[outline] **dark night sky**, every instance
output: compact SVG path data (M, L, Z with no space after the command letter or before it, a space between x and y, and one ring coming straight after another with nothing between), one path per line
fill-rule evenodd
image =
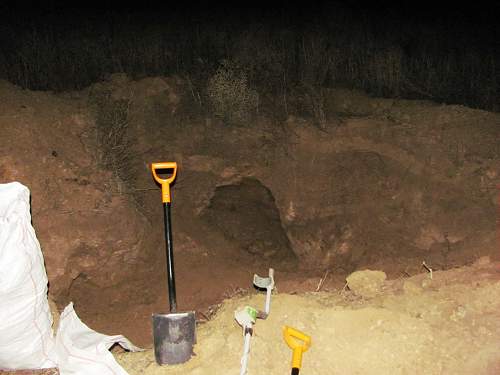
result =
M91 14L95 16L109 12L140 13L157 13L184 14L191 17L197 17L212 14L224 14L244 19L257 20L262 17L276 16L281 17L287 17L295 21L307 20L308 16L315 16L320 15L328 18L329 13L334 12L339 8L343 8L355 14L380 20L382 22L394 20L416 20L420 22L436 23L457 21L475 25L481 27L498 28L498 18L500 14L500 2L496 1L489 2L467 1L462 3L456 0L453 4L437 1L377 1L363 2L352 0L322 1L265 1L261 0L241 1L155 1L149 0L128 2L124 1L110 0L67 1L55 0L34 1L30 0L5 0L0 3L0 9L3 15L11 13L30 15L64 14L71 13Z
M64 1L58 0L48 0L42 1L24 0L16 1L9 0L1 2L0 6L3 12L13 9L23 13L70 12L75 10L98 14L106 11L121 12L183 12L193 15L200 15L216 12L230 13L257 17L264 14L289 14L299 17L311 14L321 14L326 16L338 7L342 7L358 13L385 18L417 18L424 21L436 22L442 19L462 18L479 25L485 22L497 25L500 14L500 2L495 1L487 2L470 1L462 3L456 0L453 4L437 1L418 1L414 2L400 1L377 1L363 2L352 0L322 1L304 1L300 2L286 1L265 1L261 0L243 1L225 1L154 1L150 0L129 2L113 0Z
M186 25L198 22L220 25L229 30L234 26L239 27L254 23L261 23L278 28L282 26L296 28L315 26L324 27L317 22L328 24L332 15L341 13L358 22L371 24L374 29L382 33L402 29L411 30L414 24L419 30L428 26L437 32L448 33L447 37L452 38L456 35L470 34L486 48L499 49L500 31L500 1L490 2L469 1L462 4L457 1L453 4L437 1L377 1L363 2L352 0L322 1L303 1L299 2L254 0L250 1L178 1L174 2L145 0L131 2L112 0L63 1L56 0L35 1L31 0L7 1L0 2L0 12L3 16L3 22L10 23L16 27L50 24L61 30L65 28L78 29L80 24L84 24L90 21L94 24L107 24L111 18L125 15L130 22L141 24L163 23L171 20Z

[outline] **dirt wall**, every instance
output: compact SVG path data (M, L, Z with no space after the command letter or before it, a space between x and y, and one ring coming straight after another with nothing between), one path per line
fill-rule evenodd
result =
M273 266L290 280L311 272L344 275L356 269L368 267L384 270L390 278L422 271L422 260L437 270L470 263L482 255L498 256L496 240L497 190L500 172L500 115L487 112L426 102L375 99L357 92L338 90L329 91L326 112L331 120L322 130L309 121L291 116L282 124L263 117L246 126L229 126L207 115L193 114L189 107L189 90L181 79L158 77L134 81L120 74L80 92L57 94L25 91L0 81L0 182L19 181L31 189L33 222L45 256L51 292L60 305L71 299L95 316L96 328L107 327L128 311L136 328L149 326L150 311L166 304L162 214L158 187L152 182L149 166L152 161L175 160L179 165L179 174L173 189L173 224L180 293L185 308L207 307L228 294L235 294L252 273ZM102 164L102 129L114 130L114 124L126 124L127 159L119 168ZM98 108L114 108L118 111L99 117ZM97 105L104 97L112 107ZM98 129L101 120L113 126ZM102 320L101 311L108 311L109 320Z

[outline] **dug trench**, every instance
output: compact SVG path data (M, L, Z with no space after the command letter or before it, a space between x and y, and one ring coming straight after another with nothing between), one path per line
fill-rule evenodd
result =
M31 189L33 222L44 253L51 294L59 309L72 300L81 319L95 330L110 334L123 333L139 346L151 347L151 313L168 311L161 195L151 176L150 162L175 160L179 166L178 177L172 188L172 217L178 304L180 310L195 310L200 323L214 320L222 300L237 297L250 298L255 292L251 284L253 273L264 275L273 266L279 294L342 290L351 271L369 269L384 271L390 281L421 276L424 261L436 271L471 265L485 255L496 261L499 255L496 243L496 204L500 170L499 115L458 106L446 106L428 102L371 98L356 91L330 90L327 101L328 117L336 119L323 130L297 115L280 122L262 117L250 125L230 127L214 118L191 115L186 108L187 87L181 79L160 77L134 81L123 75L116 75L81 92L58 94L25 91L6 83L0 83L0 138L11 140L0 157L1 182L18 180ZM109 146L117 129L121 129L121 154Z

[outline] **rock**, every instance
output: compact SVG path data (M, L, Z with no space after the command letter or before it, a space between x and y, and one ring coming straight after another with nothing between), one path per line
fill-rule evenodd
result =
M355 294L362 297L367 298L372 298L378 295L381 291L387 276L383 271L362 270L351 273L346 279L349 289Z

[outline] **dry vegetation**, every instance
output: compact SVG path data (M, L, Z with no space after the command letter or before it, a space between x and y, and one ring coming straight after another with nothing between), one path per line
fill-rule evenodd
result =
M316 16L300 16L302 25L298 27L296 16L257 15L251 22L214 11L203 16L180 14L170 11L139 15L113 12L103 15L107 22L83 15L67 17L67 25L61 23L58 15L44 15L42 23L16 16L1 26L0 41L4 47L0 52L0 76L26 88L46 90L62 90L82 88L115 72L123 72L132 76L183 75L196 90L197 102L203 102L201 96L208 97L207 84L220 67L221 61L227 60L242 68L235 76L244 78L249 90L256 90L262 101L271 100L269 107L282 118L301 110L314 117L320 126L326 122L322 108L322 88L341 86L362 89L378 96L422 98L497 111L499 107L499 86L500 66L495 33L490 30L468 32L473 28L462 15L434 22L433 26L414 23L411 17L387 18L385 14L368 17L333 4Z
M129 112L131 103L130 100L120 99L113 99L110 92L105 90L91 90L89 97L89 104L92 109L95 121L92 129L91 146L94 151L94 162L97 167L110 171L112 174L112 178L110 182L110 187L113 192L119 194L129 194L133 201L135 200L131 190L135 173L131 160L134 156L133 145L132 139L129 133Z

